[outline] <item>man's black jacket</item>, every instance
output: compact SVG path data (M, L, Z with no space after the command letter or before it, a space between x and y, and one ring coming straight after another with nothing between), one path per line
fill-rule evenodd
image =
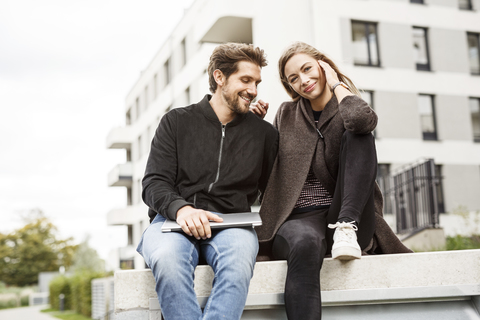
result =
M158 213L170 220L176 220L176 211L187 204L196 208L223 213L247 212L258 197L265 189L278 149L278 132L272 125L250 112L236 116L231 122L223 126L218 119L209 102L211 96L207 95L199 102L186 107L173 109L162 118L153 139L144 177L142 181L143 188L142 197L149 208L150 222Z

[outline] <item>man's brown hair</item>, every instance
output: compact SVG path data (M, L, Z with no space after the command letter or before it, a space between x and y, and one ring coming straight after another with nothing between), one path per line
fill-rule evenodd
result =
M215 48L210 58L210 61L208 66L209 84L209 88L212 93L215 93L217 86L213 73L217 69L221 71L225 76L228 79L230 75L238 71L238 63L241 61L247 61L255 64L262 68L268 64L263 50L250 44L236 43L226 43L220 45Z

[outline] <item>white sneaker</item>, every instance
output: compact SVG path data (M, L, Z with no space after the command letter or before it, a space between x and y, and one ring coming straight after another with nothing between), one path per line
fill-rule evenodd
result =
M329 224L328 227L332 229L336 229L333 237L334 243L332 249L332 256L334 259L345 260L361 259L361 250L357 240L356 232L358 229L354 222L338 222L335 224Z

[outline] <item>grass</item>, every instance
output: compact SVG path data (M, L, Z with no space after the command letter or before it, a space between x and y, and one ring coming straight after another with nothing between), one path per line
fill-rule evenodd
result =
M54 317L65 320L92 320L91 318L87 317L84 316L73 311L69 310L62 312L58 310L52 309L44 309L40 312L44 312L49 314Z
M447 246L447 250L461 250L476 249L480 249L480 235L466 236L456 235L458 236L451 237L447 237L446 242Z

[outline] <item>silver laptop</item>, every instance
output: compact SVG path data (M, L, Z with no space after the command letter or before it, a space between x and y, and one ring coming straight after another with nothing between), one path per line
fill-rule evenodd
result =
M262 225L262 221L258 212L246 212L244 213L218 214L223 218L223 222L214 222L210 221L210 225L211 229L237 227L254 227ZM174 221L170 220L166 220L163 224L161 228L162 232L182 231L181 227Z

